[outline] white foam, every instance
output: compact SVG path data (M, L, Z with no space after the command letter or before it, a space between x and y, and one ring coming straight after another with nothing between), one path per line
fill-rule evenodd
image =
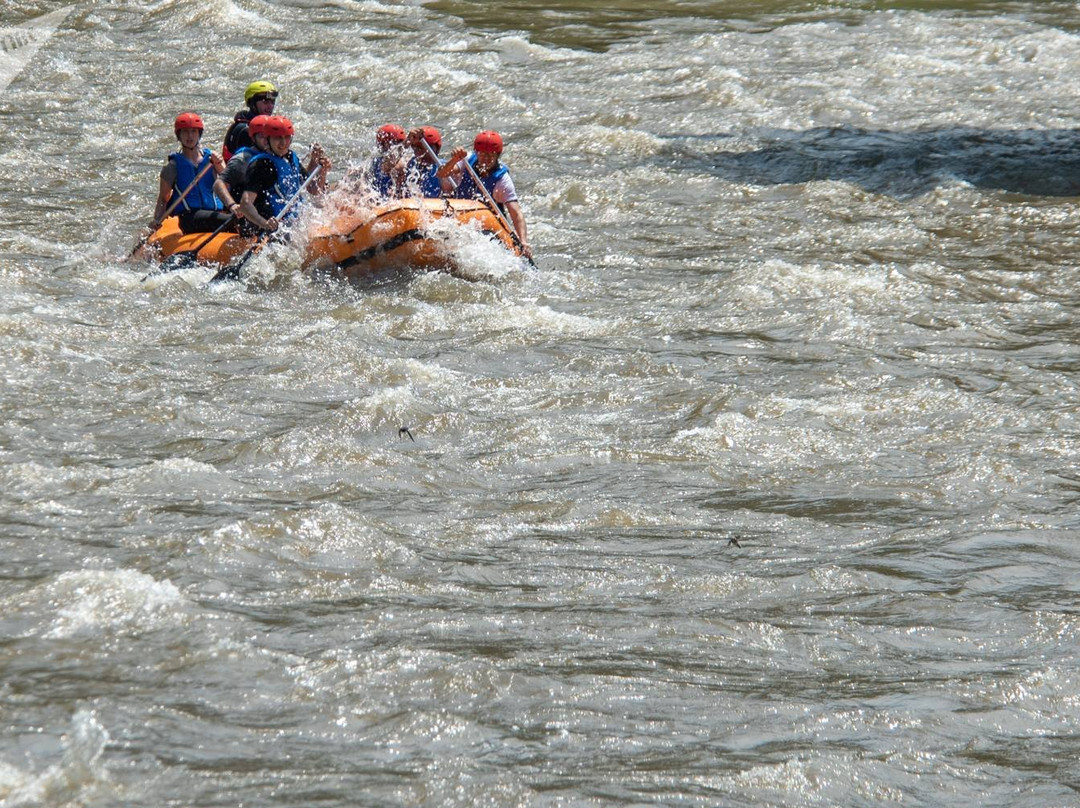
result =
M177 588L168 580L158 581L148 575L132 570L89 570L62 573L57 580L46 588L47 601L55 608L54 616L45 636L52 638L70 637L77 634L109 632L138 633L163 627L177 622L186 600Z
M62 737L63 756L61 761L38 774L23 772L13 767L0 763L0 800L5 808L26 808L45 805L83 805L81 798L97 788L108 785L109 775L101 760L109 736L93 711L81 710L73 717L71 731Z

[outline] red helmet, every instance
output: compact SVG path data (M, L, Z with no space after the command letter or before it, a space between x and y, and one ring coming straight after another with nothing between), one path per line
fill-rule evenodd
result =
M475 138L473 146L474 152L492 152L498 155L502 153L503 149L503 141L500 135L496 131L487 130L479 133Z
M266 136L267 132L266 128L271 116L263 115L256 115L248 122L248 132L252 135L262 134Z
M421 129L423 138L437 154L441 148L442 142L441 134L435 127L425 126Z
M376 141L379 147L386 149L396 144L404 142L406 138L406 132L401 126L394 124L385 124L378 129L376 133Z
M193 128L202 132L204 129L203 121L198 114L191 112L186 112L178 115L175 120L174 125L174 132L178 134L180 130L187 128Z
M269 116L264 126L264 133L269 137L290 137L294 135L294 127L291 121L287 117L281 116Z

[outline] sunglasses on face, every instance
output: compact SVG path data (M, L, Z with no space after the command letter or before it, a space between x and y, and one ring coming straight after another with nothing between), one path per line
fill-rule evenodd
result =
M271 94L266 94L255 96L254 100L257 102L265 101L269 101L272 103L276 103L277 93L273 93Z

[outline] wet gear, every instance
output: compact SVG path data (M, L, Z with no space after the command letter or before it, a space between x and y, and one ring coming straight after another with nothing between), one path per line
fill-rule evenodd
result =
M295 130L293 124L289 118L282 116L269 116L264 126L264 134L268 137L293 137Z
M181 201L175 213L179 214L183 211L200 210L222 210L222 204L213 191L215 176L212 170L206 172ZM178 196L194 182L195 178L203 168L209 164L211 153L209 149L202 149L200 161L196 166L180 152L171 153L168 158L175 168L176 176L172 189L170 200Z
M466 171L453 196L459 198L469 198L484 199L484 195L477 187L470 172ZM508 174L508 167L497 161L491 171L485 176L480 176L481 181L488 194L494 198L494 188L501 178ZM465 159L474 170L477 162L477 156L475 152ZM500 209L504 206L500 205Z
M247 191L256 191L255 207L264 218L277 217L304 182L305 174L295 153L290 151L286 158L267 152L261 152L253 156L248 164L247 172L248 182ZM295 216L297 211L295 206L288 214L288 218Z
M492 152L498 155L502 153L503 149L503 141L500 135L495 131L487 130L480 133L475 137L473 147L475 152Z
M260 95L268 95L275 99L278 95L278 90L271 82L263 80L257 80L248 85L246 89L244 98L246 103L251 105L253 98Z
M174 122L174 131L178 137L181 130L187 128L192 128L204 132L204 127L201 117L197 114L192 112L186 112L178 115Z

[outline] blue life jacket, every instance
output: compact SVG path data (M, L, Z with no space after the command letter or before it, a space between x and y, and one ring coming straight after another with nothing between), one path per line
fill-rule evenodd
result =
M252 157L261 151L255 146L246 146L240 148L233 154L220 178L226 182L231 197L236 200L240 199L244 190L244 180L246 176L247 167ZM232 163L237 157L241 158L238 164Z
M211 169L204 174L196 186L189 191L174 211L176 215L185 210L222 210L222 203L212 191L216 173ZM177 175L169 200L169 205L193 182L196 176L210 161L210 149L202 149L202 158L198 165L194 165L179 152L174 152L167 158L176 165Z
M455 198L470 199L485 199L484 195L477 187L470 173L466 171L454 194ZM495 186L500 179L508 173L508 169L501 162L497 162L493 171L486 176L480 177L482 183L489 195L493 195ZM468 164L475 170L477 156L474 152L467 157ZM500 203L499 208L504 207Z
M411 183L418 180L420 194L426 198L437 198L442 196L442 186L436 173L442 162L432 166L422 162L414 158L409 161L406 171L407 182Z
M297 192L303 183L304 174L295 152L290 151L286 159L268 152L260 152L254 155L248 164L249 174L259 161L268 160L273 163L277 171L277 181L275 185L261 193L260 197L273 216L277 217L289 201ZM290 219L297 215L298 207L293 207L285 218ZM257 207L261 207L257 198L256 203Z
M389 197L392 193L394 184L391 175L383 170L382 165L385 158L381 156L372 159L370 168L371 184L374 191L382 197Z

